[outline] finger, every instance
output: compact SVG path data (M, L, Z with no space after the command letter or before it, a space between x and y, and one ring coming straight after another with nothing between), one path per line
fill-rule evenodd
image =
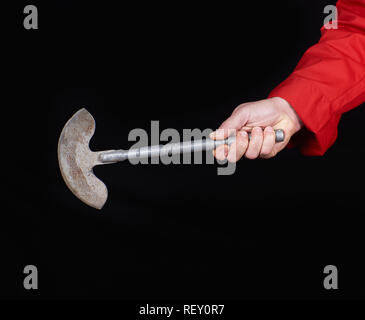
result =
M229 162L237 162L245 153L247 149L248 143L248 135L246 131L238 131L237 133L235 142L231 144L229 150L227 158Z
M218 160L222 161L226 159L228 154L228 151L229 149L227 145L220 145L222 146L218 146L213 152L213 154L216 158Z
M255 159L259 156L261 149L263 141L263 132L261 128L259 127L254 127L251 133L251 138L245 156L249 159Z
M224 129L220 128L213 132L209 135L211 139L216 140L222 140L227 138L230 136L236 135L236 129Z
M228 137L236 134L236 130L234 129L222 129L220 128L213 132L209 135L211 139L216 140L222 140L227 138Z
M248 108L249 103L244 105L242 105L235 109L231 116L227 119L221 124L220 128L224 129L228 129L232 128L238 130L242 127L248 122L250 113L250 108Z
M273 128L271 127L266 127L263 133L263 141L261 151L260 153L260 157L265 158L269 158L273 156L273 151L275 144L275 132Z

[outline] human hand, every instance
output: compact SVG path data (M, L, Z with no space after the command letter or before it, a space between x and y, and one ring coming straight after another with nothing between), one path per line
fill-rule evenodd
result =
M273 157L279 152L286 147L292 136L294 134L301 129L302 123L295 111L286 100L278 97L268 99L241 104L235 109L230 117L222 123L218 130L214 132L209 136L213 139L222 140L235 133L236 137L235 142L230 145L221 145L214 150L214 156L219 160L227 160L234 163L244 156L249 159L264 158L269 158ZM285 138L283 142L275 143L275 129L282 129L285 134ZM247 132L251 131L251 137L249 140Z

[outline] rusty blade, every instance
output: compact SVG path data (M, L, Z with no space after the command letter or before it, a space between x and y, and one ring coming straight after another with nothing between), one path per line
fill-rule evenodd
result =
M66 184L76 197L88 205L101 210L107 199L108 193L105 184L94 175L92 168L96 165L103 164L98 160L99 152L92 152L89 147L89 143L95 131L95 120L87 110L83 108L73 115L69 121L65 125L60 136L58 144L58 159L61 173Z

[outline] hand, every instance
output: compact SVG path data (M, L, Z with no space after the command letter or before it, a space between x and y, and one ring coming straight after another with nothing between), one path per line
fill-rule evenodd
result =
M214 156L219 160L223 160L227 159L231 162L236 162L243 156L249 159L264 158L269 158L273 157L279 152L286 147L293 134L300 130L302 126L301 121L296 113L286 100L278 97L274 97L269 99L242 104L235 109L230 117L222 123L218 130L212 133L209 137L219 140L224 139L233 134L237 135L234 143L230 145L221 145L214 150ZM285 140L279 143L275 143L275 129L283 129L285 134ZM247 131L251 131L251 138L249 141Z

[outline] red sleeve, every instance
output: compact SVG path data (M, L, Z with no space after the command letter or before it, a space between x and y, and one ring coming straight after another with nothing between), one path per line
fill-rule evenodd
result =
M300 144L302 153L308 155L323 155L328 148L334 143L337 137L337 127L342 114L359 105L365 101L365 0L341 0L337 2L338 16L338 30L321 28L322 36L320 41L306 52L292 74L282 83L270 93L269 97L281 97L290 103L301 119L306 129L301 136Z

